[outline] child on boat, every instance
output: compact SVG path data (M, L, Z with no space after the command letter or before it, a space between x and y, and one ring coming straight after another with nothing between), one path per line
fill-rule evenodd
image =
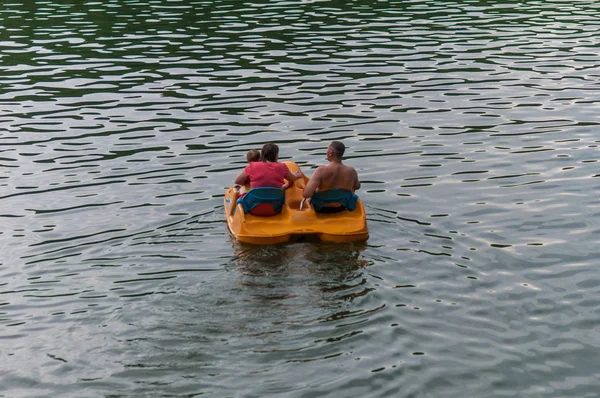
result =
M248 163L260 161L261 155L259 151L255 149L252 149L247 152L246 157Z

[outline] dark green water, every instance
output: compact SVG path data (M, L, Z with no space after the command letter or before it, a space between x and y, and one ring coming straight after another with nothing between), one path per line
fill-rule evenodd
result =
M590 1L168 1L6 1L0 9L0 397L597 397L600 393L600 271L599 148L600 6ZM296 160L307 175L324 161L326 144L335 138L347 144L347 163L358 169L371 237L365 244L330 245L305 242L272 247L242 247L229 238L223 214L223 194L245 162L245 152L272 140L280 145L282 158Z

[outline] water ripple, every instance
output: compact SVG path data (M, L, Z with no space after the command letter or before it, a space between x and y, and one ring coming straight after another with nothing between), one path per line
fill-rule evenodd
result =
M595 396L599 386L595 366L599 342L593 332L600 279L594 269L598 243L597 150L598 5L581 1L482 2L396 1L331 3L318 0L254 2L138 0L74 5L43 1L30 8L16 2L4 4L0 13L4 35L0 42L0 202L0 245L0 323L7 341L4 391L11 396L81 396L82 390L97 395L211 395L360 396ZM366 244L333 245L305 242L264 248L243 246L230 239L223 218L222 193L245 163L245 152L272 140L280 145L282 159L294 159L308 175L324 162L327 142L338 139L346 142L346 161L358 169L363 187L359 192L367 208L370 238Z

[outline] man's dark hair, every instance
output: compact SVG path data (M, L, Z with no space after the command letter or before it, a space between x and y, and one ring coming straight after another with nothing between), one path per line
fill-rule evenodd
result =
M261 153L261 157L263 161L276 162L277 160L279 149L277 145L272 143L268 143L263 145Z
M342 142L338 141L335 141L331 142L330 147L336 157L338 157L341 159L345 151L345 146Z

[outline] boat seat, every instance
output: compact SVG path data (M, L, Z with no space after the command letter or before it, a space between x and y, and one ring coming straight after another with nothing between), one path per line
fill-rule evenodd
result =
M251 214L257 216L272 216L281 212L285 198L285 193L283 189L271 187L260 187L251 189L235 202L241 204L245 214Z
M352 211L356 208L358 196L350 191L343 189L335 188L325 191L320 191L314 192L310 202L316 212L318 212L329 204L338 204L342 206L347 210Z

